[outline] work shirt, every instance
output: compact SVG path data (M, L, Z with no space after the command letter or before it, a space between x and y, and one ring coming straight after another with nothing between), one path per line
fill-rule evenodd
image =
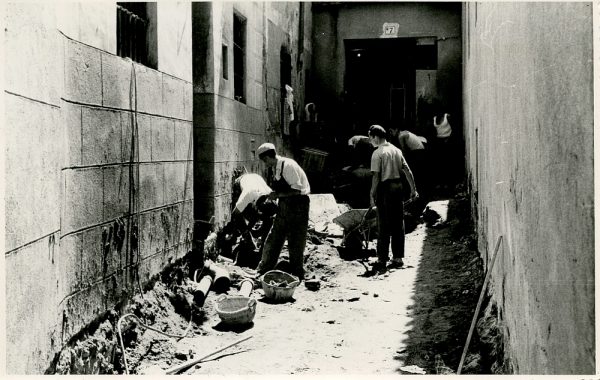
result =
M249 173L242 175L239 180L240 183L241 193L236 203L235 207L239 212L243 212L249 204L253 204L263 195L267 195L273 191L259 174Z
M382 182L393 179L400 179L402 174L403 167L407 166L406 162L401 150L388 142L386 142L378 147L373 153L371 160L371 171L380 174L380 181Z
M310 193L310 186L306 175L304 171L295 160L277 155L276 157L277 163L275 167L274 178L275 182L281 180L283 173L283 178L292 189L299 190L301 194L305 195Z
M440 124L436 124L436 117L434 117L433 122L436 129L437 137L440 138L446 138L451 136L452 130L450 124L448 120L448 115L449 114L445 113L442 120Z
M426 139L422 137L416 135L411 132L407 131L400 131L398 137L400 144L400 149L406 149L405 151L424 150L423 139L426 143Z

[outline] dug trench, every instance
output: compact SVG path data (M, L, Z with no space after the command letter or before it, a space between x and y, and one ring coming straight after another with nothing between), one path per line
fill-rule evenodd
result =
M251 338L185 369L184 374L223 375L275 374L439 374L456 372L482 285L483 273L470 222L469 201L463 195L430 203L428 211L406 236L405 267L373 275L366 271L368 266L358 258L341 259L339 249L342 239L310 227L305 256L305 268L321 286L310 291L303 283L295 289L292 300L282 303L271 303L259 286L250 295L257 300L256 314L250 324L234 327L223 325L215 309L215 301L220 294L209 292L203 305L194 302L193 262L197 261L191 254L168 268L151 284L119 309L111 311L63 349L48 373L65 374L159 374L189 360L202 357L245 337ZM502 357L496 326L489 326L493 319L487 315L481 316L480 329L475 330L462 373L500 373L498 362ZM238 294L237 287L248 271L235 265L229 260L217 258L217 264L230 272L231 285L226 294ZM120 319L124 350L122 350L117 325ZM477 331L491 331L496 335L480 337ZM482 310L494 309L484 304Z

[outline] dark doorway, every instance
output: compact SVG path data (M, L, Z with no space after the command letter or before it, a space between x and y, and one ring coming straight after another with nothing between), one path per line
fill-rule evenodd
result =
M352 127L348 134L365 134L370 124L379 124L388 129L392 124L412 130L415 123L415 70L424 66L435 66L435 62L429 62L436 58L423 53L417 43L415 38L392 38L388 39L375 39L345 40L346 63L345 84L345 111L352 121Z

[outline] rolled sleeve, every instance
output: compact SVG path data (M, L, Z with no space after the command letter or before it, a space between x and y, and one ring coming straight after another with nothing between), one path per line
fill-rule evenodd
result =
M378 151L376 151L372 154L371 161L371 171L374 172L381 172L381 157L379 153L378 155Z

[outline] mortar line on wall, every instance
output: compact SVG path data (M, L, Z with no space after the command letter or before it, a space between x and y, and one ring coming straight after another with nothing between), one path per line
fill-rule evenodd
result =
M212 96L233 102L238 102L232 98L230 98L220 94L212 92L203 92L201 93L194 93L194 95L200 95L204 96L205 95ZM247 104L243 104L243 107L256 111L263 112L265 111L263 109L254 107Z
M60 109L61 107L58 105L53 104L39 100L22 95L6 90L5 89L5 93L18 97L22 98L38 103L50 106L51 107Z
M68 103L102 110L108 110L113 111L128 112L133 113L134 111L130 109L99 105L95 104L81 102L68 99L61 97L60 99ZM193 123L193 120L182 119L180 118L151 113L140 111L138 109L137 113L142 114L148 116L153 116L176 121L187 123ZM18 96L20 95L14 94ZM55 106L59 108L59 106Z
M110 220L101 222L74 230L67 233L61 236L60 239L62 239L71 235L86 231L87 230L99 227L103 225L109 225L113 223L115 219L122 218L135 217L137 213L125 214L114 218ZM195 198L191 198L186 200L180 200L176 202L170 203L166 205L159 206L141 211L139 213L140 215L145 214L164 209L182 204L189 202L193 202ZM56 231L60 232L61 230Z
M36 243L48 237L60 232L61 230L59 229L57 230L49 233L41 237L35 239L22 245L5 252L5 256L8 256L28 246Z
M83 163L84 152L83 141L83 134L84 136L83 129L83 109L81 106L79 109L80 115L79 115L80 143L80 154L81 152L79 163ZM65 186L66 188L66 183Z
M263 134L261 133L257 133L239 130L233 129L222 128L202 127L197 127L197 129L202 130L212 130L227 131L236 132L240 134L252 135L257 136L263 136Z
M101 83L100 87L101 91L101 104L104 105L104 98L103 94L104 94L103 90L104 90L103 71L103 67L102 62L103 64L102 53L100 56L100 73Z
M230 160L228 161L196 161L199 163L210 163L214 164L239 163L247 163L256 161L258 160Z
M127 162L123 162L103 164L81 165L70 166L62 168L61 170L74 170L79 169L100 168L109 167L124 166L128 166L142 164L150 164L157 163L155 164L168 163L187 163L194 160L163 160L161 161L143 161L131 163Z

